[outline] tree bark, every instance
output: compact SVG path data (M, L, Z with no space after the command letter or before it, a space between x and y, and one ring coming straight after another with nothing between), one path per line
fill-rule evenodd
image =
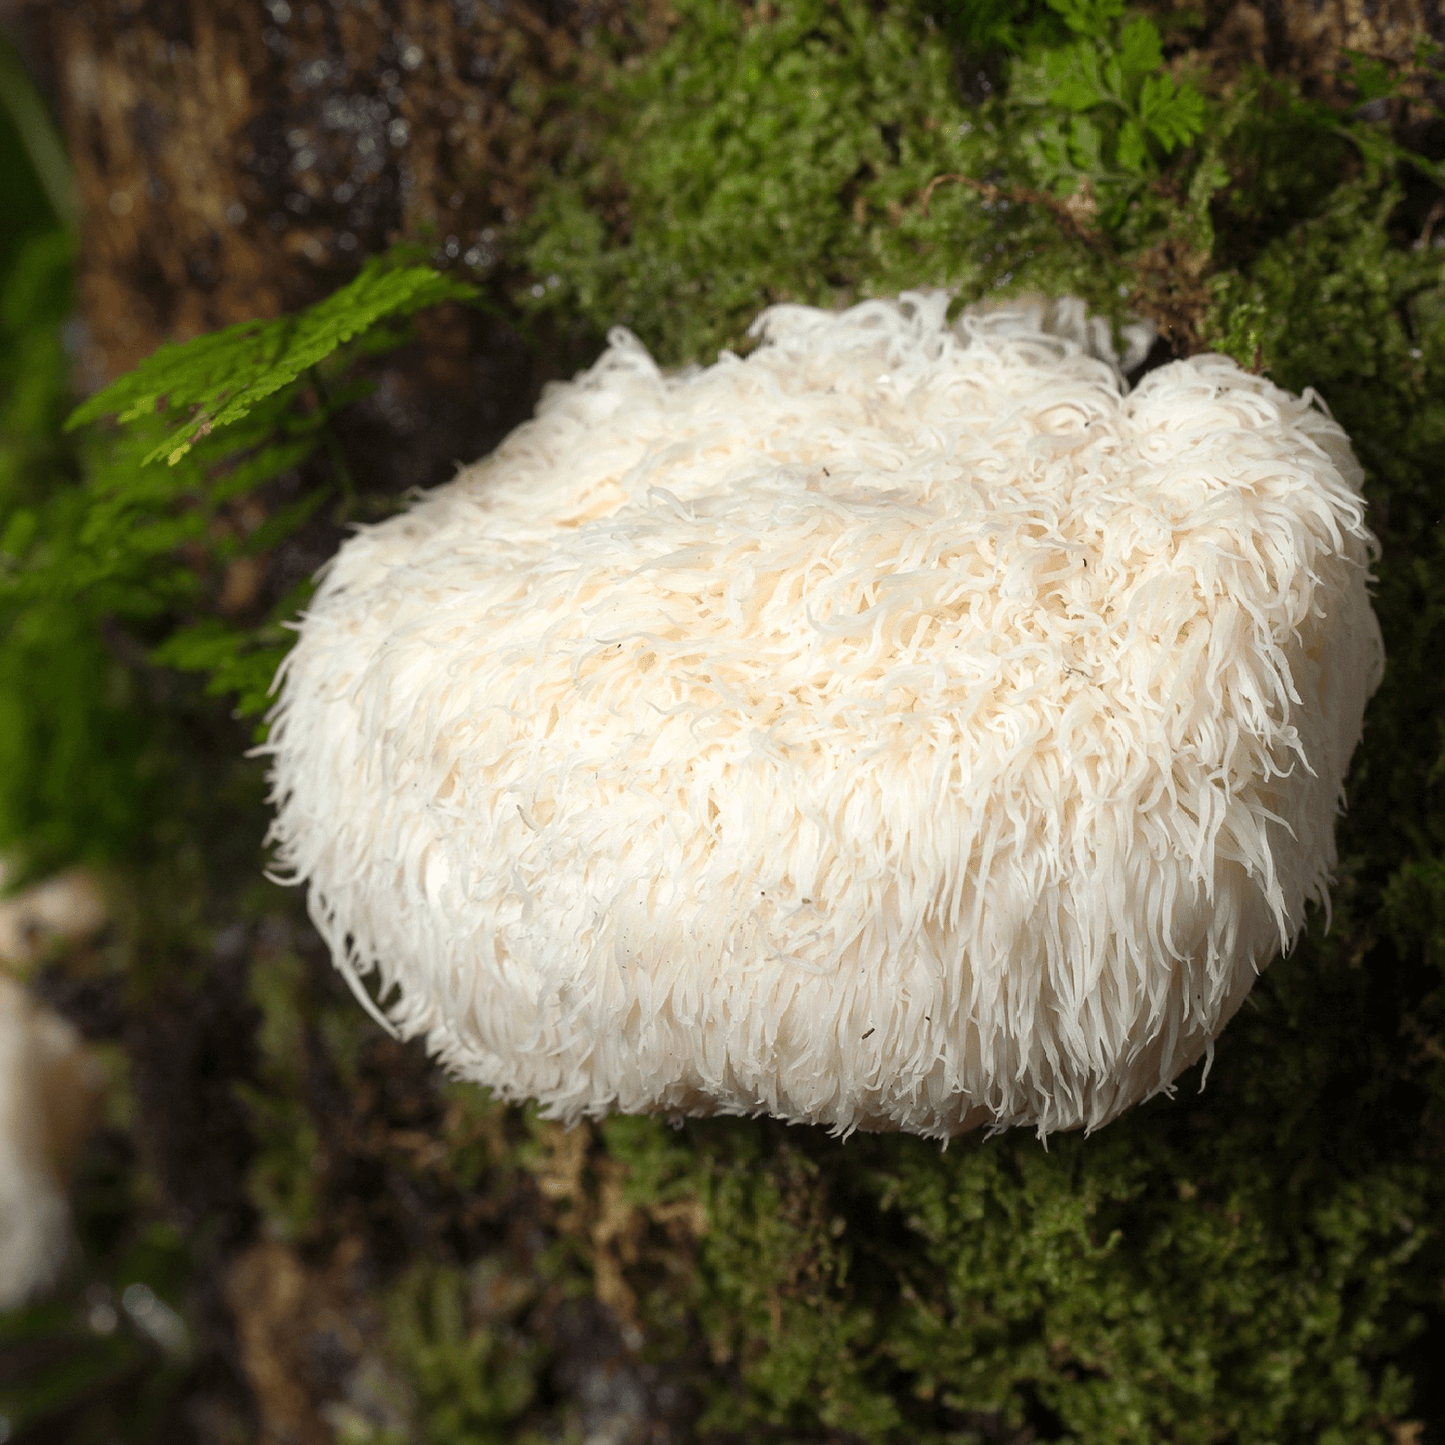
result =
M568 118L551 99L557 85L585 85L603 46L644 46L660 20L619 0L391 0L139 0L68 0L21 10L22 29L48 67L68 136L82 211L80 306L89 336L81 359L83 384L93 388L129 368L164 340L181 340L238 320L273 316L313 301L351 276L362 258L402 240L421 242L464 271L485 276L499 263L498 231L525 210L537 175L567 142Z

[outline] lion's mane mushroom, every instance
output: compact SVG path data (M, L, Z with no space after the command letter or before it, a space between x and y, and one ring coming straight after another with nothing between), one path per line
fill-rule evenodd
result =
M982 1125L1099 1126L1197 1061L1328 882L1342 781L1384 653L1365 585L1373 549L1349 442L1315 396L1296 397L1218 355L1162 366L1129 392L1116 365L1055 334L1039 302L946 319L947 295L920 291L835 313L782 304L758 317L759 349L667 376L621 327L595 367L546 391L532 422L402 516L360 531L330 563L286 665L271 736L277 852L350 981L377 970L395 1028L419 1036L457 1073L567 1121L615 1110L776 1115L830 1126L946 1136Z

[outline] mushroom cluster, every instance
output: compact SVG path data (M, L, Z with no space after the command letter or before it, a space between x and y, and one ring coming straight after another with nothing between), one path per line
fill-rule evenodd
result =
M977 1126L1096 1127L1169 1084L1209 1049L1263 967L1299 933L1307 901L1326 899L1344 777L1384 655L1366 587L1374 551L1349 441L1315 394L1296 397L1216 354L1160 366L1130 389L1106 331L1077 304L1029 300L950 316L947 293L918 291L839 312L775 305L755 321L756 350L666 375L622 327L592 369L545 392L533 420L406 513L351 537L328 566L281 676L270 736L278 871L308 886L311 914L357 994L374 971L391 1027L425 1041L452 1071L565 1121L624 1112L770 1114L846 1131L901 1129L941 1139Z

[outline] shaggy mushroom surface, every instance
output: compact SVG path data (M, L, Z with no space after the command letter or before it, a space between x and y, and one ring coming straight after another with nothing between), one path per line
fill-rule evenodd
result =
M569 1121L615 1110L776 1115L845 1131L901 1129L941 1138L981 1125L1100 1126L1199 1059L1328 884L1343 780L1384 655L1366 584L1376 545L1365 523L1359 463L1318 396L1295 396L1215 355L1154 369L1131 392L1074 305L1010 304L948 320L945 292L915 292L833 313L787 304L759 316L757 350L667 376L621 327L592 369L546 391L533 421L401 516L358 532L331 562L285 666L270 738L279 868L308 885L311 913L353 986L375 969L390 1020L461 1075Z

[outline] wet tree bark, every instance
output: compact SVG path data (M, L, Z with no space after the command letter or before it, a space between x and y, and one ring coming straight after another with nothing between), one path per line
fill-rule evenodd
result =
M568 118L551 98L557 85L585 85L603 48L644 46L657 21L619 0L392 0L138 0L66 0L23 7L21 28L48 69L68 134L82 208L81 308L90 333L85 373L96 384L128 368L164 339L182 339L237 320L274 315L314 300L353 273L360 259L400 240L421 242L469 271L485 273L498 261L497 229L525 210L536 175L567 142Z

